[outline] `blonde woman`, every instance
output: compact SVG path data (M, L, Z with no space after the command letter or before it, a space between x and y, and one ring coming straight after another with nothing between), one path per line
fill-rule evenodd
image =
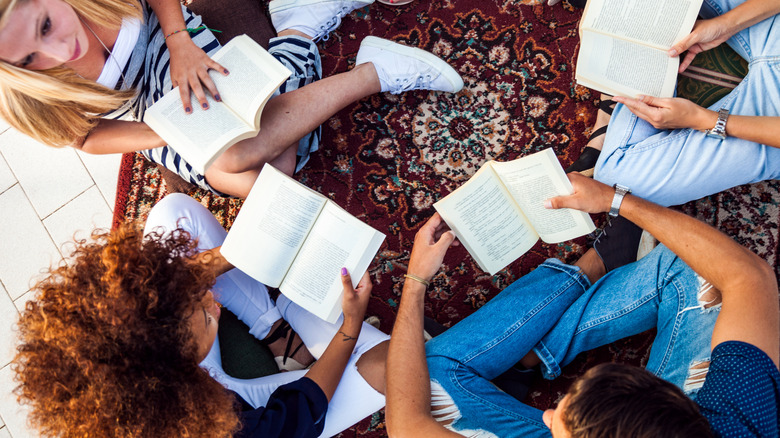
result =
M198 16L182 7L178 0L0 0L0 116L21 132L52 146L72 146L89 153L118 153L140 151L150 160L161 164L193 183L217 193L244 197L266 161L290 174L302 167L319 145L319 125L347 104L379 91L398 93L418 88L455 92L462 87L462 79L449 65L428 53L375 38L364 40L359 52L356 69L321 80L320 57L315 43L339 25L342 17L353 10L370 4L375 0L272 0L268 6L279 37L271 39L268 51L294 73L263 110L261 133L231 147L201 176L142 122L145 109L174 87L179 85L184 109L191 112L193 104L208 109L207 93L219 101L219 92L207 73L210 69L229 76L229 72L209 58L220 45Z

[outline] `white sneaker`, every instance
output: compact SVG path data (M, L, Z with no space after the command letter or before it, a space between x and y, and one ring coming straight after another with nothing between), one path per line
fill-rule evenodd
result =
M273 25L277 32L288 29L294 29L313 37L313 41L327 40L329 33L339 27L342 18L354 10L371 4L376 0L274 0L269 3L269 11Z
M372 62L377 72L383 92L388 91L395 94L418 89L451 92L457 92L461 90L464 84L462 79L456 71L444 61L431 53L420 49L406 46L384 39L368 36L362 42L356 58L356 65Z

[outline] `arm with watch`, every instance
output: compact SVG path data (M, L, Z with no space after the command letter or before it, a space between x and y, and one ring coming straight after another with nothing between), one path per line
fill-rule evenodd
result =
M614 101L625 104L634 114L652 124L655 128L664 129L690 128L705 132L708 136L724 139L728 137L735 137L765 145L780 148L780 117L754 116L744 116L736 114L729 114L728 110L722 109L715 111L704 108L686 99L680 98L659 98L648 96L640 96L639 98L613 97Z

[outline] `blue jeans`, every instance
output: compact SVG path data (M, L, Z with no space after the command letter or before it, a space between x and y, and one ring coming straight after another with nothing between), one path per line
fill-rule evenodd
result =
M656 327L657 332L647 365L648 370L691 393L704 382L696 367L709 361L711 335L719 306L703 302L701 294L707 291L707 284L668 249L660 245L642 260L611 272L592 286L578 268L550 259L532 272L511 285L482 308L427 344L426 349L432 388L432 409L441 420L454 420L450 427L457 431L477 436L520 437L550 436L549 430L542 421L542 411L523 404L489 383L533 350L542 361L542 370L546 377L553 378L580 353Z
M708 137L702 132L691 129L659 130L636 116L625 105L617 104L610 121L603 150L595 167L595 179L611 185L617 182L630 187L634 194L662 205L677 205L737 186L780 177L780 149L732 137L722 140ZM721 108L729 109L732 115L780 117L780 16L774 16L736 34L726 42L749 63L749 73L734 90L709 108L716 111ZM701 12L702 17L709 18L722 14L744 2L744 0L705 0Z

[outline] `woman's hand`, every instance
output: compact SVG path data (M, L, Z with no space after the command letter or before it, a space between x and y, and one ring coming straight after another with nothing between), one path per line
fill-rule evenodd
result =
M679 68L679 72L683 72L691 63L697 54L716 47L730 38L732 34L724 20L720 16L712 19L701 20L697 20L691 33L673 45L668 53L670 57L679 56L682 52L688 51L685 57L681 62Z
M545 208L551 209L570 208L590 213L599 213L608 212L611 207L611 203L615 193L615 189L607 185L584 176L577 172L572 172L567 175L575 191L570 195L554 197L544 202Z
M416 235L407 271L410 274L426 280L430 280L434 276L441 266L444 256L451 244L457 245L454 234L446 225L439 214L435 213L421 228Z
M342 308L344 316L344 325L356 324L360 325L363 321L373 285L367 272L363 275L356 288L352 288L352 282L351 277L346 268L342 268L342 273L341 277L344 290L342 302Z
M636 115L659 129L693 128L699 130L709 129L715 126L717 119L717 113L706 109L686 99L680 98L659 98L648 96L640 96L636 99L616 96L612 99L625 105Z
M213 60L200 48L193 43L187 32L183 31L169 36L166 40L170 55L170 74L173 87L178 86L185 112L192 113L191 92L194 93L199 105L204 109L209 108L204 88L211 94L216 101L221 101L217 88L209 74L208 70L214 70L224 75L229 74L228 70Z

